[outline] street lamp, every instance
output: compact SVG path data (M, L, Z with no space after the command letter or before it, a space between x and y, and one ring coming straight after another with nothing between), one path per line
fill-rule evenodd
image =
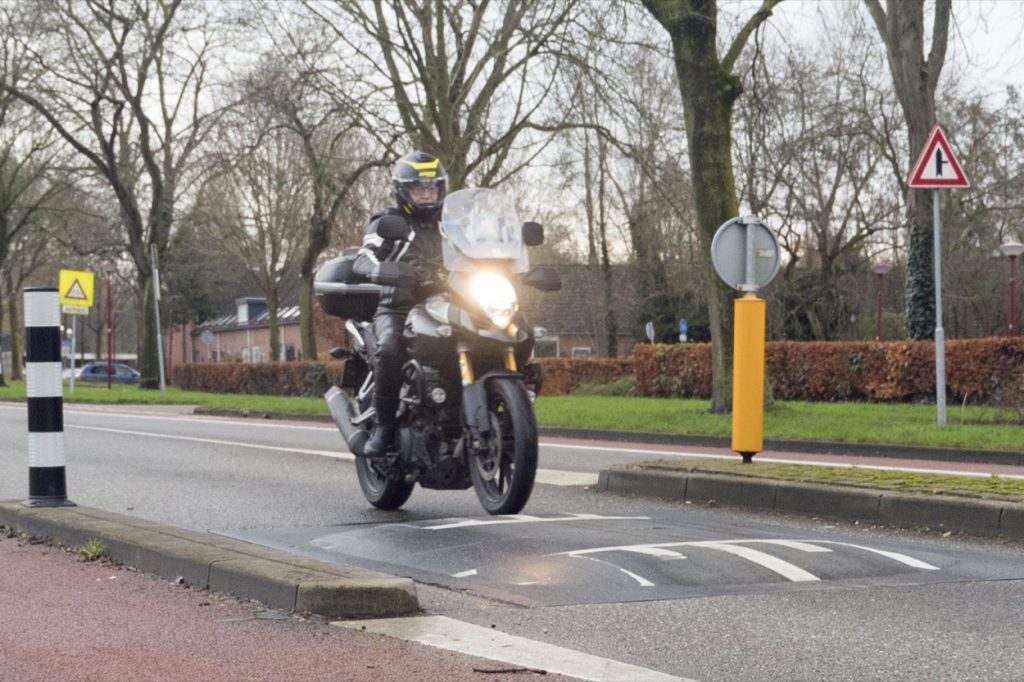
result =
M101 268L105 274L107 279L107 303L106 307L107 327L107 361L108 391L111 387L111 382L113 359L113 351L112 347L113 343L112 306L112 276L116 269L116 264L109 260L102 263Z
M1016 258L1024 252L1024 244L1016 241L1008 241L999 246L1000 251L1010 259L1009 302L1009 335L1013 337L1016 333L1016 295L1015 264Z
M878 262L871 266L872 272L877 276L876 311L876 328L875 341L880 341L882 332L882 310L883 296L884 276L892 270L892 265L885 262Z

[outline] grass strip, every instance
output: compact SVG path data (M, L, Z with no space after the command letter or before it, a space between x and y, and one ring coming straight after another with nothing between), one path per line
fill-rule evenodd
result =
M935 406L900 403L824 403L776 401L765 412L764 436L768 439L898 445L1021 452L1022 447L1021 428L1024 418L1021 411L969 405L949 408L947 426L937 426ZM714 436L728 436L731 432L731 415L710 414L708 400L573 395L537 398L536 406L537 421L542 426L600 430ZM327 406L320 396L299 397L197 392L168 387L165 400L158 391L117 384L108 390L105 385L77 382L73 396L65 383L66 403L185 404L209 408L283 414L297 417L328 416ZM18 381L0 388L0 399L25 400L25 382Z
M971 476L880 470L862 467L824 466L754 462L750 464L726 460L718 461L675 459L661 459L625 465L624 469L685 473L703 473L832 485L842 485L917 494L948 495L1024 503L1024 480L995 476Z
M69 393L69 384L64 382L64 403L192 405L216 409L240 410L248 412L277 413L299 417L330 414L322 397L288 396L274 396L186 391L171 386L167 387L165 399L159 390L144 390L135 385L114 385L108 390L105 384L76 382L74 394ZM7 386L0 388L0 399L25 400L25 382L9 382Z

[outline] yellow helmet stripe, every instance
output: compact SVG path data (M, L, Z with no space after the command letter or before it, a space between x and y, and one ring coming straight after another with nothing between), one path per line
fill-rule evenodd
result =
M417 162L413 162L402 159L401 162L405 163L417 171L430 170L436 170L439 164L439 159L434 159L433 161Z

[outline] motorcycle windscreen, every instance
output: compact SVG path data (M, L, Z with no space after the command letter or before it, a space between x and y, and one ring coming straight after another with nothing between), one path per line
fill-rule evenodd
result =
M479 267L472 261L485 260L496 260L507 261L511 272L526 272L529 268L528 256L522 240L522 229L512 198L496 190L481 188L457 190L446 197L442 210L441 225L444 264L447 269L453 271L469 271Z

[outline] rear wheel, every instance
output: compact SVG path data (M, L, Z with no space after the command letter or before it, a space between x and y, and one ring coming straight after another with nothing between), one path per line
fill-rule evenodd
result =
M399 465L394 457L368 458L357 455L355 459L355 466L359 483L365 498L376 508L384 510L392 510L400 508L411 496L415 483L405 483L405 473ZM346 393L352 407L356 407L354 398ZM372 431L372 424L367 432ZM366 437L362 440L365 444Z
M470 467L474 488L483 508L491 514L515 514L522 510L530 497L536 474L538 450L538 438L535 416L524 386L519 380L503 379L492 379L487 388L488 411L490 422L490 434L484 451L470 456Z
M389 458L376 458L356 457L356 470L359 483L365 497L374 507L384 510L392 510L400 508L408 499L413 491L414 483L405 483L404 474Z

